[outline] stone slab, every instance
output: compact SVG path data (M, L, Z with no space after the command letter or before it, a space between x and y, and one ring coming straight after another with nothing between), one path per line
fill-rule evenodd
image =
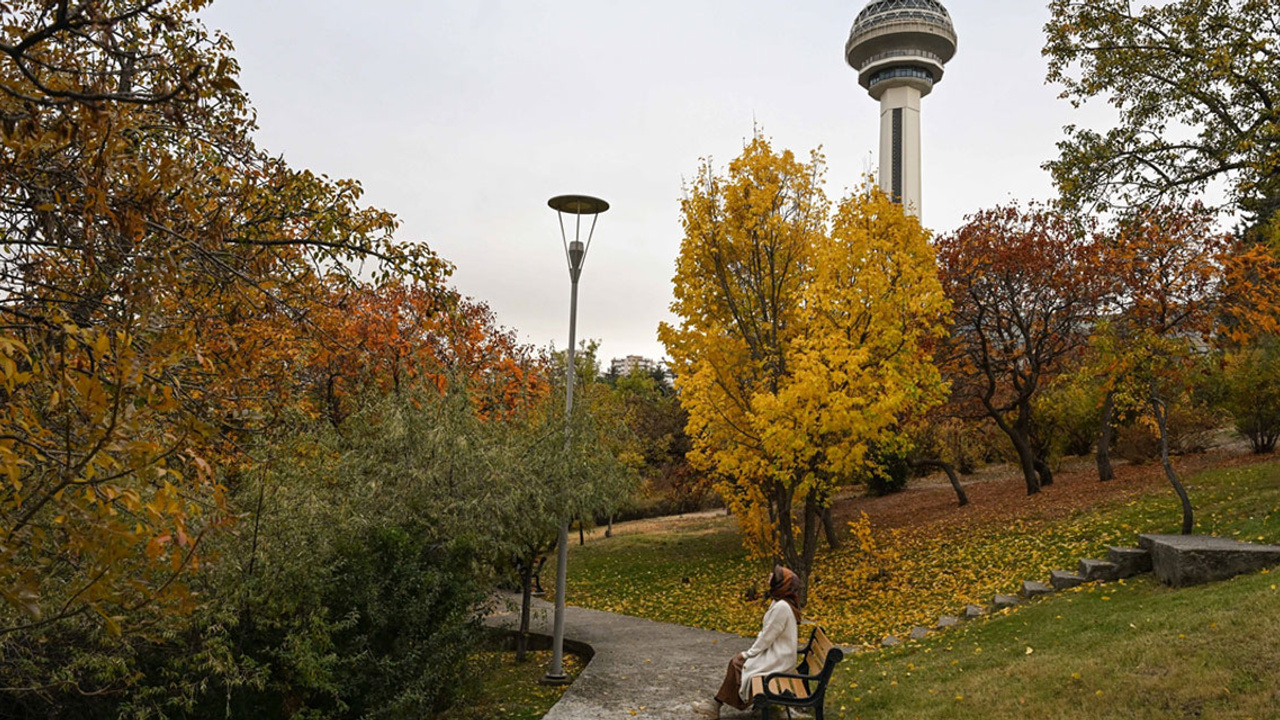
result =
M992 606L996 609L1001 609L1020 605L1022 601L1018 597L1009 595L998 594L993 597Z
M881 645L884 647L892 647L897 646L901 644L901 640L895 636L891 635L882 638Z
M1119 568L1112 562L1096 559L1080 559L1078 567L1078 574L1087 582L1106 582L1118 579Z
M967 605L962 615L964 619L968 620L980 617L986 614L986 610L980 606L974 605Z
M1280 564L1280 546L1245 543L1225 538L1196 535L1142 535L1139 540L1142 547L1150 550L1154 573L1160 581L1175 587L1182 587L1225 579Z
M1023 581L1021 593L1027 600L1052 594L1055 590L1048 585L1034 581Z
M912 629L909 636L913 640L921 640L927 637L929 633L929 629L917 626Z
M1108 547L1108 561L1116 565L1118 569L1118 577L1125 578L1152 571L1153 567L1150 551L1141 548L1125 547Z
M1073 572L1060 570L1051 571L1051 585L1057 590L1064 590L1081 585L1085 582L1084 578L1078 574Z
M935 626L935 629L940 630L955 626L960 622L959 618L952 616L941 616Z

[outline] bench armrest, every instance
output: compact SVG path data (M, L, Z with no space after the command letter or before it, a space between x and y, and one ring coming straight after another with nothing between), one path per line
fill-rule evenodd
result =
M796 679L808 682L815 682L820 679L820 675L806 675L797 673L777 672L766 675L764 680L766 693L768 691L768 683L776 678L785 678Z
M792 695L774 693L769 686L774 679L781 678L797 679L806 682L819 682L819 676L794 673L779 672L766 675L763 682L763 697L768 700L805 705L812 704L812 696L803 698Z

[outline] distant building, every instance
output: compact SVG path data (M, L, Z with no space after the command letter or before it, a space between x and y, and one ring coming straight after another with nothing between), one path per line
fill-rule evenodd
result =
M629 355L623 358L616 358L611 361L610 373L614 376L619 377L624 377L638 371L648 374L658 367L658 363L646 357L635 355Z

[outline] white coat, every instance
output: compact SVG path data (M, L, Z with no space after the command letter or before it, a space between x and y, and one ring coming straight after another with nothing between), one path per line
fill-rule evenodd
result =
M774 600L764 616L762 630L749 650L745 652L746 661L742 671L742 678L739 693L744 702L750 702L750 683L752 678L777 672L794 672L798 653L798 630L796 618L790 604L781 600Z

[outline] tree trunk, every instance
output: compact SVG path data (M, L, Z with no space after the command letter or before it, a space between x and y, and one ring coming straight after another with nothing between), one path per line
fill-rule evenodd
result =
M1190 535L1194 528L1194 510L1186 490L1173 467L1170 459L1167 426L1167 409L1164 402L1153 394L1151 401L1151 405L1157 421L1160 437L1162 463L1166 474L1181 502L1183 519L1181 531L1182 535Z
M613 521L614 517L612 513L608 517L608 524L605 533L605 538L611 538L613 533Z
M522 598L520 626L517 638L516 657L516 663L522 663L526 660L528 645L528 635L530 622L531 600L534 571L535 553L522 559L520 571L521 575Z
M1012 426L1006 419L988 404L988 413L1011 441L1017 453L1026 484L1028 496L1040 493L1039 477L1036 471L1034 454L1030 446L1028 435L1029 411L1019 413L1019 420Z
M1041 489L1038 474L1035 467L1035 458L1028 439L1024 431L1007 432L1015 447L1026 484L1028 496L1039 493Z
M1053 484L1053 473L1047 462L1037 458L1033 462L1038 475L1041 487L1049 486Z
M935 468L943 470L946 474L957 497L959 507L965 507L969 502L966 492L959 480L956 470L951 464L941 460L919 460L912 463L913 466L919 468Z
M1110 449L1115 431L1113 424L1114 414L1114 399L1113 392L1109 390L1104 400L1101 425L1097 444L1096 459L1100 483L1111 481L1115 477L1110 458Z
M542 596L546 594L542 587L540 581L540 574L545 564L547 557L544 553L549 552L551 548L548 548L544 551L539 551L536 553L537 565L533 572L533 576L537 595Z
M773 493L774 499L773 518L776 537L780 552L779 562L798 573L801 558L796 549L791 508L791 491L780 483L775 482Z
M819 527L821 523L821 512L814 492L810 491L805 499L803 530L801 554L802 560L801 567L792 569L800 576L801 586L798 596L802 608L806 605L811 573L818 543Z
M821 517L826 540L829 547L834 550L840 548L840 542L835 525L831 506L822 508Z
M580 546L585 545L585 537L584 530L585 522L579 517L578 524Z

